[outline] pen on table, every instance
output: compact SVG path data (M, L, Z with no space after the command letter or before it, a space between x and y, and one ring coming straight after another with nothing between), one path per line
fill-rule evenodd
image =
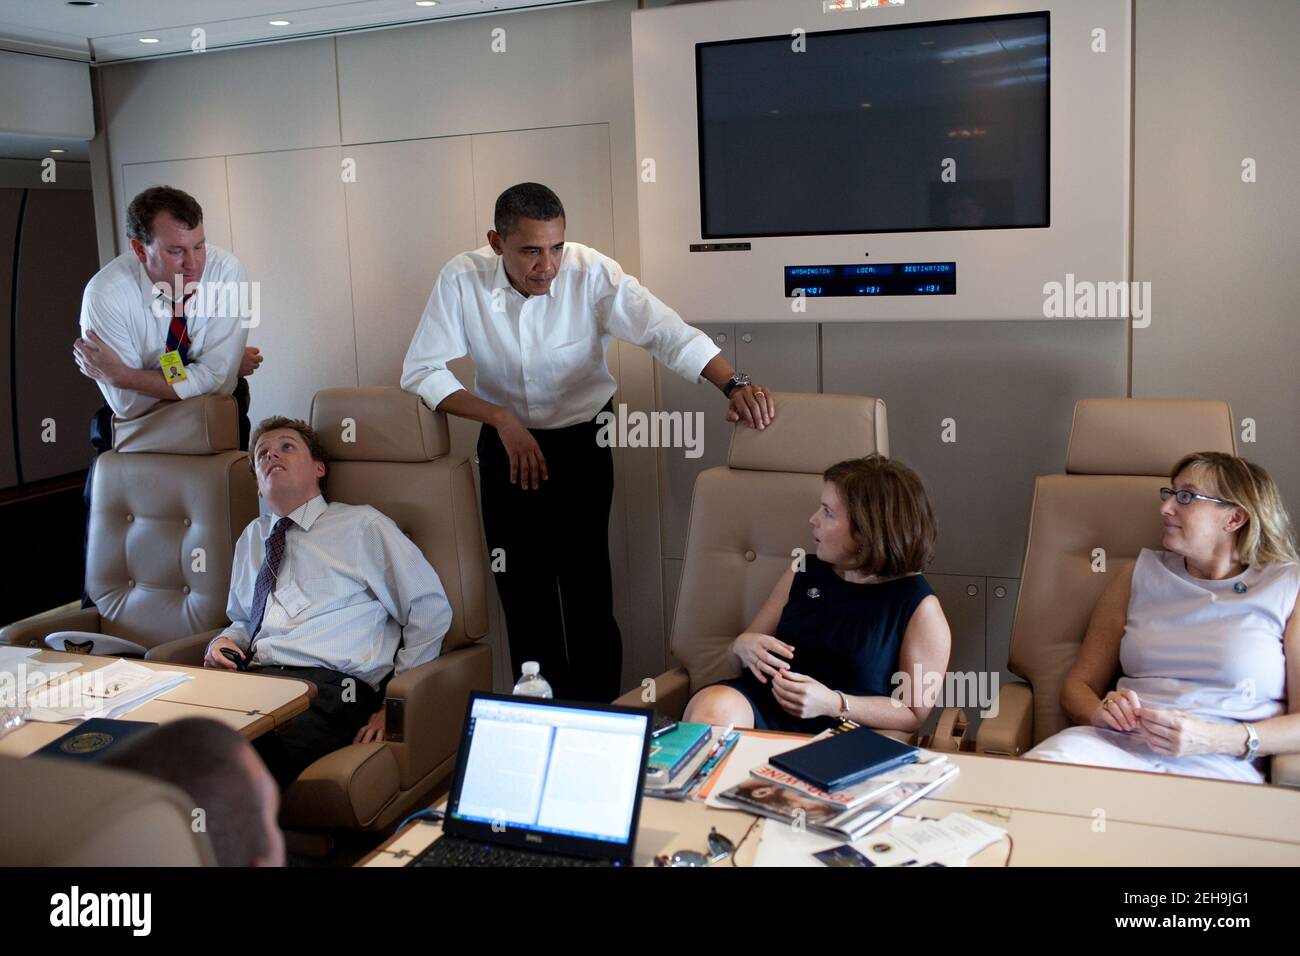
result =
M730 748L738 736L730 726L727 731L721 735L709 754L696 772L694 781L690 786L690 790L693 790L705 781L711 773L716 765Z
M729 725L727 729L721 734L713 744L705 760L701 765L701 770L708 766L719 751L734 734L733 726Z

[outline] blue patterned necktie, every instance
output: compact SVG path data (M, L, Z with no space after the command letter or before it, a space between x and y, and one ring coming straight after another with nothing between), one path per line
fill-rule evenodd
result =
M256 638L264 616L266 602L273 587L284 556L286 531L294 523L290 517L282 517L275 524L266 542L265 557L256 579L250 623L250 647L248 659L252 658L252 641Z

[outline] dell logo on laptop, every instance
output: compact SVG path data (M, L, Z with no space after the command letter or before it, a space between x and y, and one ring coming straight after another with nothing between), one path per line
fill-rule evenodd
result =
M525 838L527 842L539 843L539 844L543 842L541 835L530 834L526 834Z

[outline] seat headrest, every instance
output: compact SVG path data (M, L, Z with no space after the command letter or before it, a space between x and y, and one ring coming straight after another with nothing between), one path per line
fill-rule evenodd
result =
M239 449L239 416L237 403L231 395L202 395L179 401L161 402L149 411L134 419L113 418L113 449L120 453L153 453L183 455L201 455L214 454Z
M728 456L728 466L735 469L813 474L820 474L837 462L876 453L889 454L886 409L882 400L862 396L772 392L778 411L771 424L761 431L737 423L733 431Z
M1171 468L1186 454L1201 451L1217 451L1235 455L1235 438L1231 408L1226 401L1115 398L1079 400L1076 404L1067 455L1066 472L1070 474L1168 476Z
M370 386L322 389L315 394L311 405L310 423L332 460L411 462L429 461L448 455L450 448L450 437L445 414L433 411L416 395L394 386Z
M216 865L215 856L208 835L191 830L192 799L172 784L113 767L55 757L33 755L25 758L0 757L0 819L4 819L4 840L0 841L0 866L122 867Z

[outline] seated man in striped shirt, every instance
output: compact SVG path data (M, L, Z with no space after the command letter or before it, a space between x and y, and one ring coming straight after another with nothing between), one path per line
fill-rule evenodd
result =
M295 718L280 732L263 735L254 744L283 789L317 758L348 744L384 739L383 688L392 675L437 658L453 615L436 571L391 519L369 506L327 502L322 494L329 465L316 433L303 421L277 417L262 421L252 438L250 464L270 513L259 517L244 530L236 546L227 612L232 624L207 646L205 666L234 669L239 665L221 652L230 651L252 670L314 681L319 692L308 711Z

